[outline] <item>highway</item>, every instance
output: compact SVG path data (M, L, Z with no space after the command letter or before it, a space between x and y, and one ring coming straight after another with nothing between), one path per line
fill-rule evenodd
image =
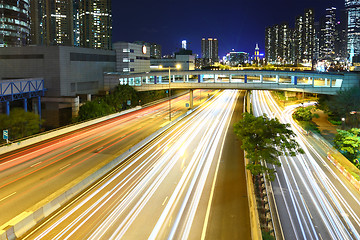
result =
M207 231L216 179L226 135L239 93L233 90L227 90L216 95L199 109L175 125L121 165L51 218L24 238L27 239L188 239L205 239Z
M252 99L254 114L258 116L265 113L270 117L277 117L282 123L290 123L293 131L297 134L296 140L306 153L295 157L281 157L282 168L277 168L276 179L271 183L283 232L284 239L360 239L360 194L340 173L326 158L327 149L325 145L321 142L308 135L300 129L292 119L291 114L298 105L286 107L283 112L271 96L269 92L265 91L253 91Z
M0 156L0 230L13 223L12 219L19 215L24 215L36 209L57 196L118 156L128 150L137 143L162 127L169 123L168 101L146 108L106 121L73 132ZM189 102L189 94L187 94L172 100L172 116L173 120L188 111L184 104ZM198 107L200 100L204 102L207 98L208 93L213 94L209 91L205 92L194 91L194 105Z

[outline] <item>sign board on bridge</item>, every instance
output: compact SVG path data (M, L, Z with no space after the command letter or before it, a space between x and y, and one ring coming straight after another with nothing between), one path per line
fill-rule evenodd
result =
M8 140L8 130L3 130L3 138L4 140Z

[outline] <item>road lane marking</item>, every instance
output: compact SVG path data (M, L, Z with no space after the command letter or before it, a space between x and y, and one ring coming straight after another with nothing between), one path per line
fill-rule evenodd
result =
M166 202L168 198L168 195L163 202L162 205L163 207Z
M66 168L72 164L68 164L59 169L60 170L62 170Z
M0 202L16 194L16 192L13 193L1 199L0 198Z
M37 163L36 163L30 166L31 167L33 167L40 164L41 163L43 162L39 162Z

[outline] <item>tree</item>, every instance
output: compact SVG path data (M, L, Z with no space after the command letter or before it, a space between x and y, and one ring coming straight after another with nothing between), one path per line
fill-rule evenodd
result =
M338 134L335 136L334 141L335 148L339 150L343 155L356 165L356 167L360 169L359 159L360 157L360 129L356 128L352 129L348 131L342 130L337 130Z
M311 121L313 117L318 117L318 115L312 113L311 110L314 108L311 106L307 107L301 107L296 110L293 115L294 118L299 121Z
M114 107L110 106L102 99L95 99L95 100L87 102L80 107L79 112L77 119L79 121L84 121L86 120L95 118L100 117L111 114L115 112Z
M336 119L339 120L344 117L347 119L351 118L349 113L353 111L360 112L360 105L358 104L360 101L360 87L354 87L352 88L338 91L336 96L325 96L325 95L320 97L318 103L318 108L325 111L325 112L332 116Z
M11 140L18 139L32 135L36 133L40 132L40 126L42 122L37 114L30 112L26 112L20 108L15 108L11 111L9 116L5 114L0 114L0 125L1 129L9 129L9 137Z
M242 119L234 125L234 132L242 142L242 148L246 153L246 157L249 161L249 164L245 167L254 175L258 175L262 173L267 173L267 178L274 181L275 175L275 169L268 167L268 164L273 164L277 166L282 166L278 158L278 157L284 154L287 155L295 156L297 152L303 153L303 151L298 144L293 138L295 135L291 129L289 129L290 125L281 123L276 119L270 119L265 115L258 117L248 113L244 113Z

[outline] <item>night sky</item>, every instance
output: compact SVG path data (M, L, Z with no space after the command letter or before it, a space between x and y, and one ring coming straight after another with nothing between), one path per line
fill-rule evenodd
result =
M253 53L256 43L259 43L260 52L264 52L264 33L267 26L287 22L293 28L296 16L303 15L305 8L312 8L315 12L315 22L324 14L326 8L334 6L339 10L344 8L344 0L227 0L223 1L219 0L182 0L112 0L113 26L113 42L122 41L132 42L137 41L153 42L162 45L163 54L170 54L180 49L182 40L187 40L189 49L193 50L194 54L201 56L201 39L210 37L217 38L219 42L219 56L221 57L231 50Z

